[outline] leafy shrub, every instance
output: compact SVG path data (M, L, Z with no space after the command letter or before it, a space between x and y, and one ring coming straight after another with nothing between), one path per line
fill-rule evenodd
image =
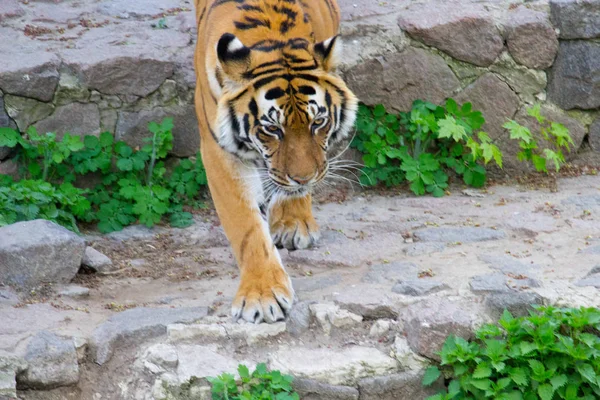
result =
M226 373L214 378L207 378L212 386L212 396L213 400L299 400L299 395L292 390L291 384L293 377L281 374L279 371L268 371L265 364L258 364L254 372L250 374L249 369L244 365L239 365L238 370L241 380L241 385L238 386L234 376Z
M66 134L59 140L54 133L38 134L34 128L28 130L26 138L10 128L0 128L0 146L19 147L18 159L21 165L21 175L28 179L15 182L7 179L0 180L0 205L6 205L0 208L0 226L19 221L40 218L50 219L76 231L75 218L90 223L97 223L101 232L117 231L137 221L150 227L160 222L165 215L169 215L171 226L186 227L193 222L191 213L184 211L184 206L202 207L198 197L201 189L207 182L203 165L199 154L194 158L181 160L168 177L164 161L172 147L172 119L167 118L160 124L152 122L148 125L153 137L146 138L144 146L137 150L121 141L115 143L112 134L105 132L98 137L92 136L79 137ZM93 172L100 181L92 190L83 190L74 186L78 177L88 176Z
M451 169L461 176L466 184L475 187L482 187L486 180L486 170L481 163L486 164L493 160L497 165L502 166L502 154L486 133L479 130L485 122L481 112L473 111L470 102L460 106L450 98L443 107L419 100L414 102L411 112L402 112L398 114L388 113L382 104L371 109L361 104L356 122L357 134L351 145L363 153L364 168L361 183L365 185L373 185L383 183L388 186L394 186L406 180L410 182L410 188L416 195L422 195L427 192L437 197L443 196L448 185L447 168Z
M469 342L459 337L449 337L441 350L442 368L445 376L451 379L447 392L430 397L428 400L492 399L507 400L551 400L555 399L576 400L591 400L600 398L600 310L593 308L572 309L568 308L539 307L530 316L515 318L506 310L497 325L485 325L476 332L476 341ZM422 382L428 386L439 378L441 371L436 367L429 367Z
M540 126L540 130L539 135L533 135L529 128L522 126L513 120L509 120L503 127L509 130L511 139L518 140L521 150L518 154L519 161L531 162L538 172L544 172L548 173L547 166L547 162L553 163L557 173L566 161L563 153L563 149L570 151L569 144L573 145L574 143L567 128L562 124L550 121L545 117L541 115L541 106L538 104L527 110L528 114L536 119ZM539 147L539 142L543 140L551 147L541 150Z

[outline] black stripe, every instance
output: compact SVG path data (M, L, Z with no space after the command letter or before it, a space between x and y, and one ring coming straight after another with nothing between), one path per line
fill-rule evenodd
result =
M277 99L282 97L286 94L285 93L281 88L277 87L271 89L266 92L265 99L268 100L272 100Z
M251 17L245 17L245 18L244 22L235 21L234 23L235 27L241 30L248 30L253 29L259 27L265 27L270 29L271 28L270 21L268 20L263 20Z
M255 125L258 124L258 107L256 102L254 98L252 98L252 99L249 103L248 108L254 119Z
M231 102L234 102L238 100L248 92L248 88L246 88L232 99L231 98Z
M233 103L231 100L229 103L229 114L234 137L239 137L240 133L240 127L239 122L236 116Z
M299 87L298 90L301 94L308 95L315 95L316 93L315 89L313 87L305 85L303 85ZM331 100L330 96L329 95L329 100Z
M331 108L332 100L330 93L326 90L325 94L325 98L326 104L328 109Z
M334 15L334 12L333 7L330 1L331 0L324 0L326 3L327 4L330 16L330 17L333 21L337 21L337 19Z
M260 76L279 72L283 72L286 70L283 68L273 68L261 72L252 74L253 73L245 73L244 72L243 77L247 79L254 79L260 77Z
M263 12L263 9L258 6L246 4L243 4L237 7L237 8L241 10L248 11L254 11Z
M292 28L296 25L294 21L286 20L287 21L283 21L280 25L280 29L279 30L281 34L285 34L286 33Z
M244 127L245 132L247 140L249 140L250 130L249 115L247 114L245 114L243 119Z
M200 25L203 20L204 16L206 12L207 7L205 7L202 11L198 19L198 24L197 22L198 29Z

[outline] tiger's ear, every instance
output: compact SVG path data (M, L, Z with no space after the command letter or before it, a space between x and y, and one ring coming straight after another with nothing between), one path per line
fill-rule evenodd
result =
M336 35L322 42L318 43L314 45L314 53L318 63L321 65L326 72L330 72L335 70L339 62L341 54L342 49L342 45L338 35Z
M218 42L216 50L219 62L226 79L236 82L242 81L242 74L247 71L250 65L251 57L251 49L247 47L234 35L229 33L225 33L221 37Z

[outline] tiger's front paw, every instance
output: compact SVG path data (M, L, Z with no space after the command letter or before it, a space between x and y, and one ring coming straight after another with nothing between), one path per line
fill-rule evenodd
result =
M264 321L271 323L284 320L289 313L293 303L294 293L290 279L282 266L276 266L256 271L249 271L242 274L240 286L232 305L232 315L235 321L242 317L245 321L257 324Z
M301 217L283 217L279 220L271 221L270 229L272 238L275 245L280 248L285 248L289 250L296 250L309 248L315 244L319 237L319 228L315 220L311 215Z

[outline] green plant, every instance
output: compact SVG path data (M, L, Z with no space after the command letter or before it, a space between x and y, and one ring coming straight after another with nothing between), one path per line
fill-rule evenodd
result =
M168 118L159 124L154 122L149 123L150 137L145 139L142 148L138 150L121 141L115 143L111 133L102 133L99 137L91 136L82 137L65 134L60 141L54 133L39 134L31 128L24 137L12 129L0 128L0 145L20 148L17 158L21 162L23 174L34 180L10 182L12 189L19 188L29 192L37 190L42 192L36 196L48 201L47 207L55 206L59 213L56 217L43 211L14 213L15 207L29 205L31 196L11 197L10 202L13 211L0 214L5 221L48 217L72 229L77 229L72 217L90 223L97 223L101 232L111 232L138 221L150 227L160 222L168 214L171 225L177 227L186 227L193 223L193 215L183 209L187 206L198 207L202 205L198 197L202 186L206 185L206 175L199 154L193 158L181 160L170 175L163 162L172 148L172 119ZM76 189L71 183L77 182L77 178L93 173L100 181L93 190ZM72 210L74 200L64 194L86 198L85 208L80 203ZM3 187L8 187L8 181L4 181ZM49 188L55 190L50 197ZM69 219L65 213L72 213Z
M363 153L364 166L360 180L363 185L383 183L389 186L394 186L406 180L410 182L410 188L416 195L422 195L427 192L437 197L443 196L448 185L447 168L454 170L470 186L481 187L485 184L486 170L481 163L486 164L493 160L497 165L502 166L502 154L486 133L479 130L485 122L481 112L473 111L470 102L460 106L451 98L442 106L418 100L414 102L411 111L397 114L388 113L382 104L371 109L363 105L359 107L356 126L357 134L351 145Z
M544 172L548 173L547 164L549 162L553 164L557 172L566 161L563 153L563 149L570 151L569 145L574 143L567 128L562 124L550 121L541 114L541 106L539 104L527 109L528 114L536 119L540 127L539 135L533 135L530 129L519 124L515 120L510 120L502 126L509 130L511 139L518 140L521 151L517 154L519 161L531 162L538 172ZM545 142L546 148L541 149L539 145L541 141Z
M212 396L213 400L299 400L299 395L293 391L291 384L293 380L292 376L282 374L278 371L268 371L265 364L258 364L254 372L250 373L249 369L244 365L239 365L238 371L241 381L239 386L233 375L225 373L217 377L212 377L207 379L212 384Z
M591 400L600 398L600 310L593 308L566 308L539 307L527 317L515 318L506 310L498 324L482 326L476 333L477 340L469 342L461 338L451 336L446 341L440 354L443 372L437 367L430 367L426 372L423 383L429 385L437 380L442 372L450 381L447 392L432 396L428 400L492 399L505 400L551 400L555 399L574 400Z

